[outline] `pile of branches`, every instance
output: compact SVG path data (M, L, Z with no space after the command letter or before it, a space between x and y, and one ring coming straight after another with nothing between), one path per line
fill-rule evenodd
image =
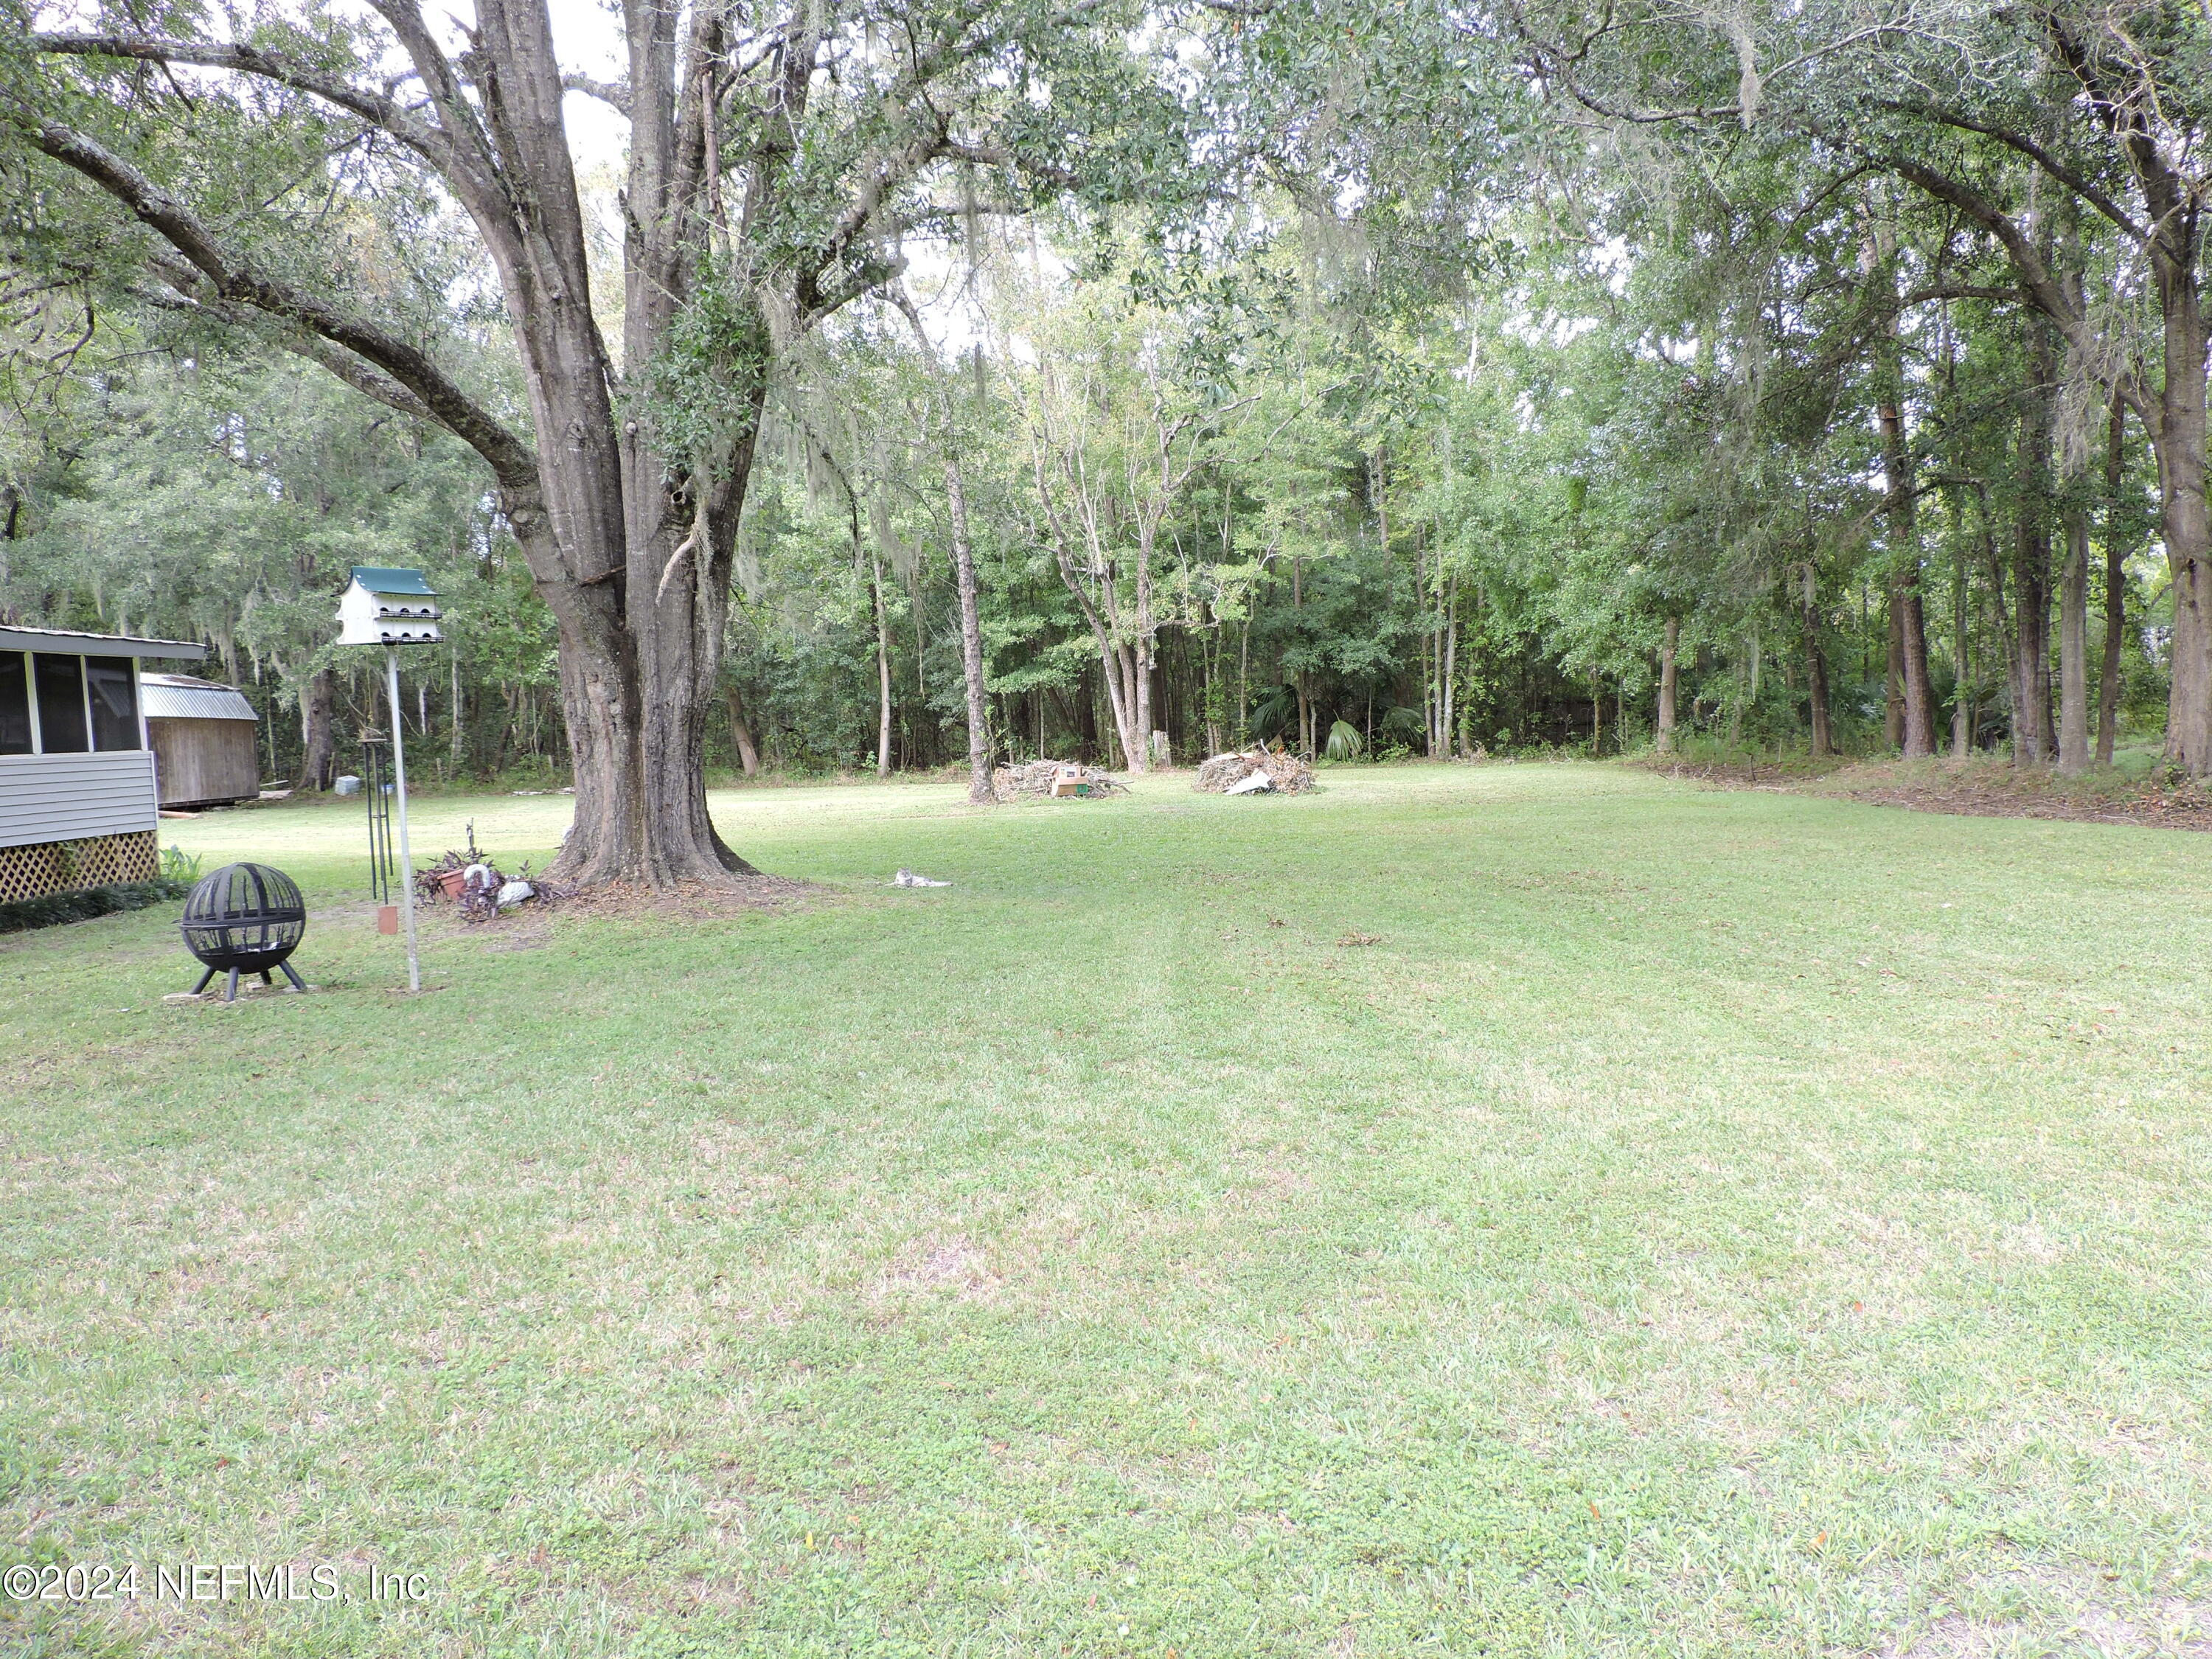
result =
M528 890L519 897L510 897L510 904L541 901L549 904L574 896L574 890L532 874L526 859L513 877L498 869L473 842L472 824L467 849L448 849L436 863L416 873L418 902L433 903L459 887L454 895L461 920L471 923L489 922L501 915L501 894L518 883ZM463 878L456 884L447 878L459 872Z
M1310 762L1281 750L1256 746L1249 750L1214 756L1200 765L1193 788L1202 793L1223 793L1257 772L1265 772L1274 792L1296 794L1315 786L1315 772Z
M1010 804L1024 799L1053 799L1055 787L1065 780L1084 787L1088 797L1101 797L1117 791L1126 793L1126 787L1106 772L1071 762L1045 759L1013 766L1000 766L993 774L994 797L1000 804Z

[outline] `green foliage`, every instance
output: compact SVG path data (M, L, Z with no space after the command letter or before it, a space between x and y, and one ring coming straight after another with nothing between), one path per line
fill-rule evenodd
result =
M165 874L145 882L112 884L0 903L0 933L19 932L82 921L184 898L190 892L190 881Z
M1331 726L1325 747L1326 758L1334 762L1349 762L1358 758L1364 746L1364 740L1358 728L1340 718Z

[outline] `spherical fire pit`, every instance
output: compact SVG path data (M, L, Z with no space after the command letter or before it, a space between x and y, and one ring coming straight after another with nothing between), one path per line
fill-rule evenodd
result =
M228 972L225 1001L234 1001L240 973L258 973L264 984L271 983L270 969L281 969L296 990L307 988L288 960L303 936L306 919L304 903L297 885L282 872L251 862L224 866L198 881L187 899L180 927L187 948L208 969L193 994L202 994L219 972Z

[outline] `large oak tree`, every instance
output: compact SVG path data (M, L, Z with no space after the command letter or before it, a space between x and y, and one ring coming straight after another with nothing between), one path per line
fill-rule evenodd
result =
M577 816L556 871L577 882L712 880L749 867L718 839L705 807L702 750L716 690L733 551L763 411L780 352L839 308L897 275L908 242L951 229L957 218L1073 190L1103 198L1174 179L1178 137L1172 108L1130 41L1135 15L1103 0L625 1L626 78L600 85L562 70L545 0L477 0L467 22L435 23L414 0L371 0L380 27L312 4L268 10L234 26L215 8L104 9L92 26L15 5L0 78L18 258L42 254L66 270L80 252L37 232L100 199L119 227L102 252L167 301L224 325L268 331L377 399L457 434L491 470L499 507L558 627L562 693L574 760ZM375 178L459 209L487 255L520 359L527 419L453 368L431 327L381 310L372 263L389 243L342 233L328 204ZM562 109L572 93L604 98L627 118L618 339L602 335L589 224Z

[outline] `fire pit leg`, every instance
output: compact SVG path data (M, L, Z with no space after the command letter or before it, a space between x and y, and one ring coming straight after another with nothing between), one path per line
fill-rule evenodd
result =
M225 1000L228 1002L234 1002L236 999L240 977L240 969L234 968L229 970Z
M192 994L196 996L204 992L209 983L214 980L219 970L211 967L206 969L202 978L196 986Z
M289 964L289 960L278 964L289 981L295 990L305 994L308 988L306 983Z

